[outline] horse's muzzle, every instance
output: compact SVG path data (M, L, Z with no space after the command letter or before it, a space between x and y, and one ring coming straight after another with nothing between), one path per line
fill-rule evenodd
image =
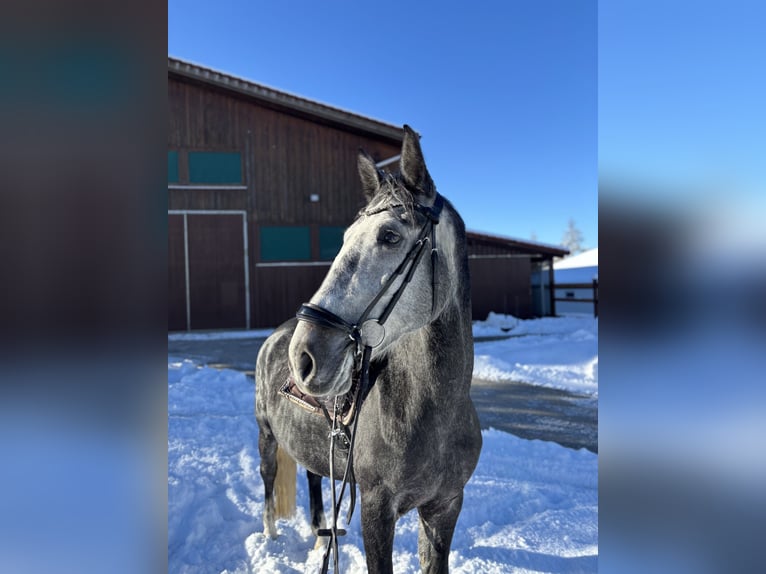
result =
M301 391L312 396L330 396L344 394L350 389L354 362L355 344L350 338L340 331L300 321L297 325L289 346L289 365L294 381Z

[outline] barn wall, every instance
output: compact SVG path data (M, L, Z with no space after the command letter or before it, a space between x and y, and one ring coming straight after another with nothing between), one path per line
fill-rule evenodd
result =
M400 153L400 144L351 131L272 108L244 96L170 73L168 78L169 116L168 132L169 174L168 208L172 211L245 211L248 237L248 263L251 327L273 327L295 314L296 308L316 290L330 265L316 262L324 258L319 240L324 232L338 233L351 222L364 203L356 167L358 149L363 148L378 162ZM240 217L200 216L189 230L190 251L204 256L189 262L192 328L232 328L244 326L244 293L232 283L243 276L242 226ZM172 214L169 219L169 329L187 329L183 217ZM215 184L190 186L189 153L198 151L240 153L242 182L219 190ZM277 263L261 258L261 232L263 227L297 227L310 234L309 261ZM312 194L319 195L319 202L309 201ZM216 283L220 278L226 285Z
M170 209L246 209L255 223L289 225L309 222L330 225L343 225L350 222L363 203L356 168L356 157L360 147L366 149L378 162L399 153L399 146L268 108L245 98L213 87L177 79L171 76L168 81L170 105L169 150L179 150L180 184L188 183L186 155L189 151L229 151L242 153L245 191L170 190ZM319 194L320 200L314 203L309 200L310 194Z
M249 325L254 328L275 326L294 315L296 308L315 292L329 268L328 246L321 241L329 235L337 238L364 204L355 164L359 147L367 150L377 162L399 154L401 142L311 116L168 71L169 116L168 130L169 210L187 213L188 240L184 239L183 215L169 215L169 329L186 329L189 308L192 328L234 328ZM475 319L484 319L489 311L532 317L530 257L535 256L527 246L483 236L468 239ZM228 185L190 184L190 160L195 151L240 154L240 181ZM190 215L197 210L244 213L244 227L241 215ZM289 237L303 237L297 256L291 249ZM189 300L187 305L186 273L190 276ZM282 253L295 255L294 259L279 260ZM319 195L319 201L311 202L310 195Z
M473 256L479 256L483 257L488 256L502 256L517 255L528 256L530 252L512 248L500 242L493 243L486 241L482 241L468 237L467 242L469 253Z
M260 267L256 270L254 291L255 297L255 306L254 313L258 318L261 327L274 327L293 317L299 306L310 298L318 288L329 269L329 264L302 266L303 267L290 266Z
M168 330L185 330L187 325L186 306L184 235L183 215L168 215L168 286L169 290L168 307Z
M469 266L471 277L472 311L474 320L484 320L491 311L498 313L511 314L520 318L533 317L531 283L531 259L527 257L523 258L515 257L513 258L469 258Z

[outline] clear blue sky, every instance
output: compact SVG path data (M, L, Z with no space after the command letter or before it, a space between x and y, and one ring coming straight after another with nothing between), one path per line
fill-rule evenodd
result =
M623 0L601 3L599 7L599 81L599 162L602 175L619 177L637 184L651 196L653 182L665 197L658 195L650 200L685 202L711 198L706 192L715 191L730 203L734 195L742 207L753 200L766 208L766 191L762 188L766 177L766 3L759 0Z
M559 244L571 216L583 233L585 247L598 246L597 209L597 7L595 0L540 0L455 3L394 0L382 3L351 1L168 0L168 54L394 124L408 123L420 132L428 166L439 190L454 203L471 229L529 239L533 232L540 242Z

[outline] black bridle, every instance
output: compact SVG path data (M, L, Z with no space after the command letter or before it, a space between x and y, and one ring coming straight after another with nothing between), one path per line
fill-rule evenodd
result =
M370 302L356 322L352 324L335 314L317 305L305 303L299 309L295 316L300 320L343 331L357 344L358 350L363 346L377 347L382 341L385 333L381 329L396 305L404 290L411 280L425 251L426 243L431 242L432 262L435 268L437 253L435 242L435 226L438 222L443 205L443 198L437 193L433 207L415 204L414 209L427 217L416 241L404 259L383 285L376 295ZM392 297L379 318L369 320L369 315L395 282L407 269L409 264L409 270L402 283ZM435 307L435 290L433 292L432 313ZM397 204L386 207L387 210L401 206Z
M337 529L337 519L347 483L351 493L347 522L351 519L355 505L355 482L353 474L353 451L359 412L363 399L369 391L369 374L372 349L380 345L386 337L384 325L412 278L425 252L426 244L430 242L432 267L432 316L436 308L436 266L438 254L435 239L435 227L438 223L444 203L443 197L436 193L433 206L429 207L416 203L413 208L426 218L416 241L403 260L370 302L355 323L350 323L329 310L310 303L303 304L296 313L296 319L345 332L356 345L355 361L359 378L359 387L355 394L354 419L350 430L340 420L340 410L336 405L334 416L330 416L326 408L322 405L322 411L330 426L330 452L329 456L330 476L333 483L332 494L333 515L331 528L318 530L318 536L329 536L321 572L325 574L328 570L330 553L334 553L334 570L336 574L339 570L338 560L339 556L337 537L346 534L345 530ZM339 496L336 497L334 473L334 453L337 437L342 437L348 450L347 461ZM371 312L406 270L406 275L377 319L370 319ZM389 209L403 206L396 204L384 208Z

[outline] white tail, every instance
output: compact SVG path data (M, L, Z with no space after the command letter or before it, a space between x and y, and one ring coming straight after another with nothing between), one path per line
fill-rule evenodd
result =
M277 472L274 485L275 509L275 518L286 518L292 516L296 508L296 484L297 470L296 463L283 449L278 447L277 450Z

